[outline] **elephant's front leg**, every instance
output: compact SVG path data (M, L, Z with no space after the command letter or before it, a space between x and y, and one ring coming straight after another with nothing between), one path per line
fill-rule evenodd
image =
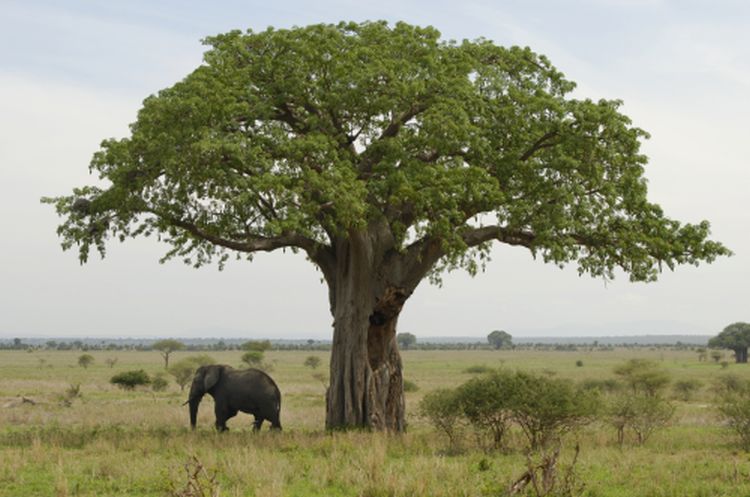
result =
M260 431L264 418L259 416L255 416L253 424L254 426L253 430L257 432L258 431Z
M221 432L228 431L228 427L226 425L226 421L232 416L226 406L216 403L215 406L215 417L216 419L215 424L217 431Z

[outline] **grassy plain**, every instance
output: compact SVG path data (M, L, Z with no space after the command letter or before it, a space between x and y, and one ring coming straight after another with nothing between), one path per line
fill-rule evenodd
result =
M151 374L163 371L163 362L158 352L94 351L95 363L86 369L77 366L78 351L0 351L0 497L35 496L170 496L187 484L185 465L195 457L216 477L220 496L500 496L525 469L525 458L521 451L485 452L475 445L471 433L467 433L463 452L446 453L447 441L414 413L422 395L436 388L457 386L471 377L465 370L476 365L533 370L579 381L613 377L612 368L630 358L646 358L658 361L674 380L699 379L704 386L690 402L675 400L677 410L671 426L654 434L644 446L617 446L614 429L602 421L570 435L567 446L581 445L576 474L584 485L582 496L721 496L750 495L750 456L736 448L732 434L722 424L712 404L711 383L719 375L730 373L750 379L750 365L730 365L725 369L713 362L699 362L696 352L640 348L609 351L404 351L405 377L420 388L407 394L409 432L400 436L364 432L332 433L324 432L324 386L303 363L308 355L319 355L323 362L316 372L327 371L327 353L303 351L269 351L266 355L282 393L282 433L251 433L251 418L243 414L229 421L230 431L219 435L212 430L213 410L209 396L202 403L196 432L189 431L187 407L180 406L187 396L172 382L166 392L123 391L108 383L115 372L143 368ZM217 362L239 366L241 351L210 352ZM66 406L59 401L67 388L79 383L82 396ZM170 360L175 361L192 353L176 352ZM113 369L104 362L107 358L118 358ZM36 404L21 402L24 396Z

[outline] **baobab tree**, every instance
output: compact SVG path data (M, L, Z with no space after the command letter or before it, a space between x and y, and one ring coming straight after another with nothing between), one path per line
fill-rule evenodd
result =
M660 207L648 201L643 169L648 159L638 150L646 134L619 111L620 101L571 99L574 86L545 57L523 48L497 46L486 40L455 42L441 40L438 30L400 23L366 22L228 33L207 38L203 63L183 80L145 100L128 137L103 141L90 166L107 185L76 188L71 195L47 199L64 219L58 230L64 249L78 246L80 261L86 262L92 246L103 255L107 241L155 233L170 246L165 259L176 257L197 266L284 248L302 251L321 272L328 287L333 334L326 421L327 428L368 427L401 431L404 426L402 365L395 336L397 320L404 304L424 279L437 279L444 269L463 268L476 273L495 242L527 248L543 260L560 265L576 261L581 272L610 279L619 267L637 281L653 281L661 268L709 261L729 251L709 238L709 223L684 224L666 217Z

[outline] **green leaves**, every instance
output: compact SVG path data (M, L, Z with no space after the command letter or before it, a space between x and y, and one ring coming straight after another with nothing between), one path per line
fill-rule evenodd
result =
M580 271L609 278L621 267L635 280L654 280L663 266L706 261L731 253L719 243L708 240L709 224L684 225L665 217L659 207L648 202L640 143L649 136L619 112L620 101L571 99L567 95L575 86L544 57L522 47L500 48L486 40L445 42L433 27L421 28L402 23L364 22L251 32L234 31L208 38L203 64L177 84L145 99L129 138L104 140L90 166L108 185L103 189L84 187L65 197L46 199L65 220L59 229L65 250L77 245L82 263L93 246L103 255L107 240L154 233L173 247L164 258L179 257L194 265L227 260L227 250L246 254L288 246L305 250L317 264L320 252L354 231L388 228L386 250L405 251L412 243L439 243L441 260L434 269L462 267L475 272L492 241L524 245L550 263L578 262Z

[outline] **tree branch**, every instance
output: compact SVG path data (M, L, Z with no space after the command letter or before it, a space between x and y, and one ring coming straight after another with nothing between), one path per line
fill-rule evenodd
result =
M403 112L390 122L375 141L378 142L386 139L395 137L403 126L410 120L428 108L426 104L415 104L407 110ZM380 158L380 154L371 154L365 156L359 164L360 175L368 175L371 171L373 166Z
M558 135L557 131L550 131L537 140L529 149L520 156L519 160L524 162L531 158L536 152L544 148L548 148L553 146L557 144L557 142L549 143L548 140L552 139Z
M532 245L536 237L532 232L521 230L512 230L499 226L489 226L485 227L468 229L461 235L468 247L474 247L491 240L495 240L512 245L518 245L528 247Z

